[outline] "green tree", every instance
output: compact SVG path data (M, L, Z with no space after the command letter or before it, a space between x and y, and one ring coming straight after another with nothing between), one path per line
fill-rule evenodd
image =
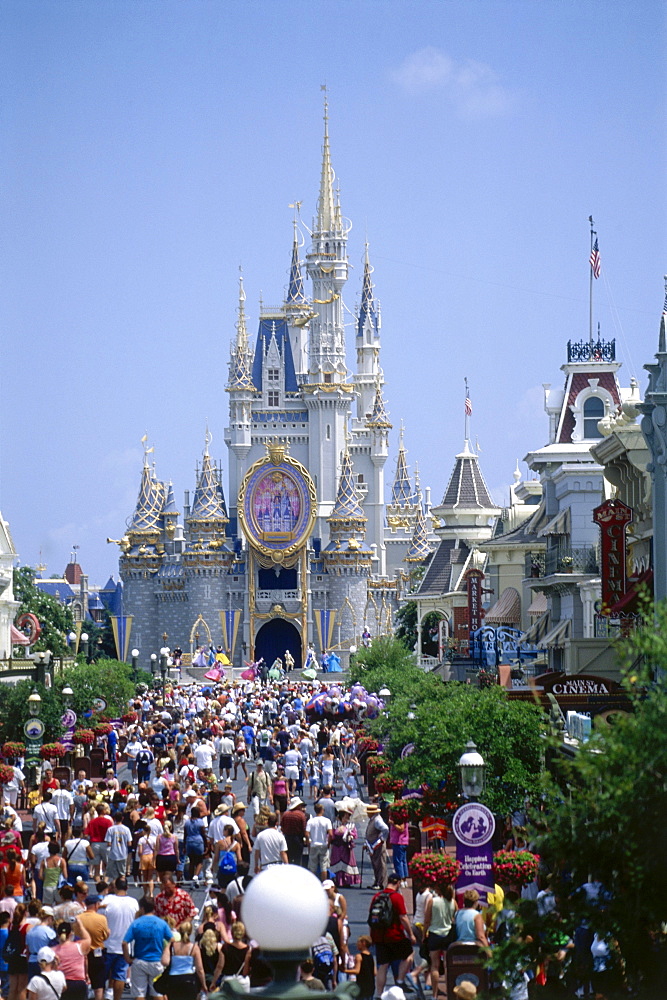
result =
M35 685L32 680L20 680L16 685L0 684L0 744L8 740L25 741L23 726L29 717L28 698L34 688L42 698L40 717L45 726L44 742L54 742L64 733L60 719L66 707L56 687L47 688L42 684Z
M135 685L133 681L130 664L110 659L102 659L90 664L80 662L65 671L57 678L56 685L59 691L68 683L74 692L72 707L79 717L91 709L96 698L103 697L108 704L103 714L112 717L117 717L128 711L128 701L135 695Z
M56 597L45 593L35 586L35 570L29 567L22 567L14 570L14 594L20 605L16 616L28 612L35 615L39 621L42 629L40 637L32 648L36 651L49 650L57 656L67 654L67 635L74 626L74 622L71 610L59 602Z
M548 788L547 830L541 838L540 852L560 879L560 894L572 925L582 913L582 899L573 891L595 873L611 895L607 904L587 915L593 927L617 941L630 979L644 990L655 975L659 959L666 959L664 927L667 914L667 822L667 607L664 603L646 618L653 624L631 637L622 649L626 670L624 683L633 706L633 713L615 717L613 726L597 719L591 739L577 751L573 761L554 753Z
M391 692L383 714L369 725L373 734L381 739L385 753L392 762L392 774L406 779L413 787L425 782L437 788L443 781L455 799L457 792L457 762L468 740L473 739L487 764L487 788L483 801L497 813L506 813L523 804L526 797L538 797L541 787L546 717L539 707L529 702L511 700L504 689L498 686L482 689L454 682L444 683L439 675L422 671L399 640L385 637L359 653L351 672L352 680L361 682L372 693L386 686ZM401 750L409 743L415 743L415 752L402 761Z

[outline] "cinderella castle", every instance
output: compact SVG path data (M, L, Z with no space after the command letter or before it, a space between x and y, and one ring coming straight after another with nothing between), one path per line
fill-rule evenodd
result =
M296 222L284 304L274 308L262 306L253 350L247 328L243 279L239 283L238 317L228 370L229 422L225 432L229 489L225 500L220 464L212 458L208 433L192 499L186 490L183 511L178 510L172 486L158 479L146 451L137 506L119 543L126 647L139 647L142 662L161 647L181 648L188 657L198 645L223 646L235 665L262 657L269 663L289 649L298 668L311 641L318 652L335 649L344 661L365 630L375 635L389 632L410 567L428 557L434 536L418 477L410 478L401 431L394 480L385 498L385 475L391 427L383 395L379 306L374 295L367 247L362 285L354 326L355 367L352 373L347 360L343 297L348 277L347 243L351 225L344 217L333 181L326 102L319 197L305 263L300 258L299 229Z

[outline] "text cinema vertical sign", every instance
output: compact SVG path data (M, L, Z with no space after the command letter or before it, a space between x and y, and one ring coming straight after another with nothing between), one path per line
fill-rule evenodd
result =
M601 533L601 593L603 614L608 613L611 608L626 592L626 527L633 519L632 509L617 499L609 499L593 510L593 520L599 525Z

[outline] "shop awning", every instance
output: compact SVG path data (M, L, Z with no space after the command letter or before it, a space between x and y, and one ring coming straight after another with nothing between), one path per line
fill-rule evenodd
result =
M547 599L545 593L537 590L534 594L532 602L527 610L527 614L533 617L538 617L544 615L548 609Z
M521 617L521 601L520 596L515 588L509 587L502 592L499 598L492 607L486 614L484 620L484 624L501 625L516 625L520 623Z
M536 620L524 634L521 639L521 643L535 644L546 635L549 627L550 616L548 612Z
M637 604L639 596L639 591L644 587L649 593L652 593L653 583L653 569L648 569L641 574L636 580L632 582L631 587L623 596L610 607L610 614L629 614L634 613L637 609Z
M569 637L571 624L568 618L557 623L538 643L538 647L546 649L551 648L563 648L565 639Z
M553 518L546 525L538 534L539 537L554 535L569 535L571 530L571 511L569 507L561 511Z
M12 624L11 627L11 645L20 645L27 646L30 644L30 640L26 636L25 634L20 631Z

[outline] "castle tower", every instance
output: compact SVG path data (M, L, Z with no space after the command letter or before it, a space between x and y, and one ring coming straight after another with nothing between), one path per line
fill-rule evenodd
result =
M294 226L294 234L289 276L284 305L284 312L287 318L292 355L297 377L306 377L308 366L308 324L315 314L312 312L310 304L306 296L299 254L299 242L297 224L295 219Z
M441 538L463 538L468 544L485 540L491 537L493 520L499 516L502 511L492 501L480 467L477 454L471 449L469 441L465 439L463 451L456 456L453 469L441 503L432 508L432 515L442 521L441 525L435 527L435 533Z
M380 333L381 324L379 307L375 302L371 277L372 269L369 258L368 245L366 243L361 303L358 310L356 328L356 353L357 367L354 380L357 391L357 419L361 422L368 420L372 412L376 391L376 387L379 375Z
M319 507L316 533L322 537L326 530L326 520L333 507L336 495L336 471L343 455L345 429L354 387L347 379L342 293L348 274L347 241L349 225L343 223L339 202L334 196L334 174L331 162L328 127L328 105L325 99L323 156L317 216L314 222L311 247L306 262L313 289L312 305L314 314L310 320L308 381L302 386L309 420L309 442L308 467L317 485Z
M367 597L367 581L371 573L372 551L365 541L365 528L367 519L358 497L351 458L347 446L344 452L335 505L328 518L330 541L322 553L324 565L330 577L329 592L329 607L336 610L341 626L341 633L337 640L344 645L355 640L352 622L362 623ZM354 615L345 615L344 604L354 610Z
M229 378L226 389L229 394L230 404L229 427L227 431L227 443L231 456L229 472L229 487L233 506L238 492L242 469L251 447L252 407L255 390L251 372L252 364L251 353L249 347L245 311L245 302L246 298L242 276L239 276L239 300L235 342L232 347L229 368ZM232 513L233 517L235 513L234 507Z
M429 555L431 550L423 507L423 501L418 472L415 468L415 480L417 503L417 508L410 546L404 558L406 562L413 565L423 562Z
M132 643L145 653L150 653L159 632L158 604L156 594L158 573L161 567L165 551L165 523L163 515L167 494L165 484L158 480L148 461L149 449L145 448L144 461L137 503L126 532L120 542L121 554L119 565L123 588L124 610L133 617Z

